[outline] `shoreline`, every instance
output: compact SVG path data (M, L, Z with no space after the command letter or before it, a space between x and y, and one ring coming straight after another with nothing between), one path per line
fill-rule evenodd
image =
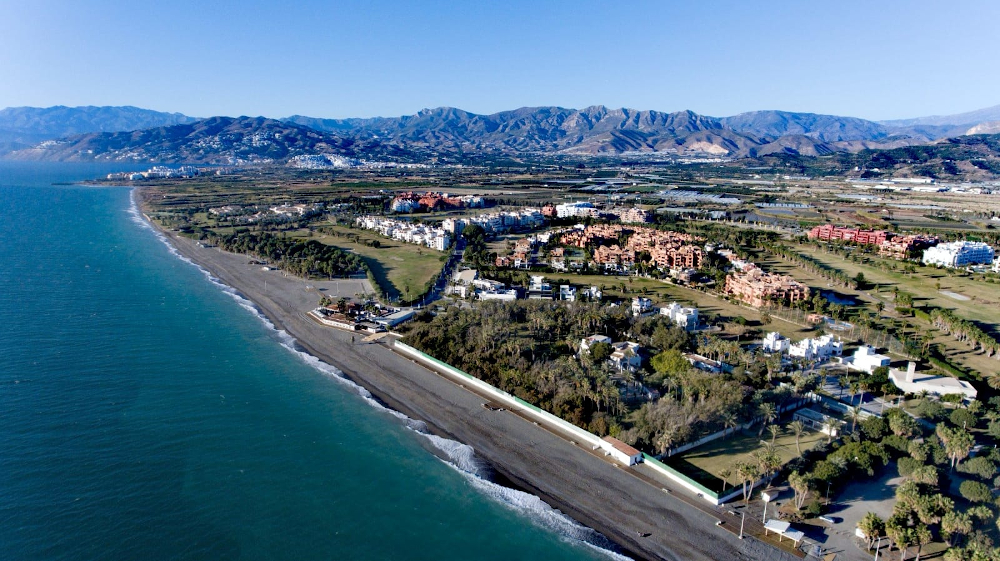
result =
M174 250L249 301L277 329L286 332L300 350L339 370L347 379L371 393L373 399L415 421L425 423L430 433L471 447L479 461L488 465L492 483L530 493L577 523L602 534L628 556L645 559L734 561L738 559L795 559L792 555L753 539L739 540L731 532L715 527L716 518L665 493L649 493L657 489L638 477L623 477L621 468L510 412L494 412L482 407L483 398L400 355L381 343L351 342L352 334L312 322L305 313L315 307L321 292L337 282L305 280L247 265L246 256L200 247L196 242L161 229L139 211L139 219L159 233ZM454 463L442 450L432 451L441 458ZM602 546L583 540L594 548ZM136 204L142 195L135 193Z

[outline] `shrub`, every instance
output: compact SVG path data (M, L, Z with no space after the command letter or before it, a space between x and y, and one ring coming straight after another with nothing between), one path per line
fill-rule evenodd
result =
M977 481L968 480L962 482L958 490L962 496L971 502L978 503L984 503L990 501L993 497L990 488L986 485Z
M917 413L921 418L934 421L944 416L944 407L938 402L925 399L921 403L917 408Z
M815 499L805 506L805 512L808 517L816 517L822 514L823 510L821 503L818 499Z
M969 430L975 428L977 421L976 416L966 409L956 409L948 416L951 423L958 427L965 428Z
M900 476L907 477L912 474L914 470L924 465L924 463L919 460L909 457L903 457L898 460L897 464L897 468Z
M978 476L981 480L991 480L996 473L996 466L989 458L982 456L977 456L958 465L958 471Z

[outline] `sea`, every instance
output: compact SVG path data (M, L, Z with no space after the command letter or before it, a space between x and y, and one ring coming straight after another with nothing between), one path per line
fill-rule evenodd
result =
M73 184L139 166L0 162L0 560L418 560L605 559L619 557L603 536L571 520L532 495L492 483L471 447L428 435L420 423L384 408L330 367L301 352L287 334L276 330L248 303L197 266L180 258L136 211L130 188L82 186Z

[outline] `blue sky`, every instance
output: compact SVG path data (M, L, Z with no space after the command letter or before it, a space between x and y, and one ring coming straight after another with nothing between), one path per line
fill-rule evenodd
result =
M131 105L198 116L235 115L355 117L408 115L426 107L453 106L482 114L536 104L580 107L596 104L668 111L688 109L717 117L758 109L781 109L884 119L955 113L1000 104L1000 58L996 41L1000 1L810 1L572 2L534 0L261 2L253 1L93 1L0 0L0 106Z

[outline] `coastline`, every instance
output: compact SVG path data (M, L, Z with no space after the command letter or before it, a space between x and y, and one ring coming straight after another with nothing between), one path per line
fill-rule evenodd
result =
M312 282L247 265L247 257L200 246L195 242L159 228L143 217L139 219L161 234L173 249L246 299L277 329L288 333L289 345L342 372L345 377L368 391L375 400L425 426L432 435L472 447L461 451L469 465L457 468L475 476L481 475L474 464L485 462L498 477L485 478L530 493L577 522L600 533L621 548L622 553L637 558L679 560L792 559L796 558L754 539L742 540L715 525L717 518L662 492L636 477L623 476L622 469L510 412L491 411L482 407L484 398L399 355L381 343L362 343L360 334L352 344L352 334L317 324L305 314L316 306L320 293L316 287L332 283ZM600 548L604 545L599 538L592 541L585 536L576 538ZM456 460L438 447L437 454L456 465ZM133 190L134 200L141 196Z

